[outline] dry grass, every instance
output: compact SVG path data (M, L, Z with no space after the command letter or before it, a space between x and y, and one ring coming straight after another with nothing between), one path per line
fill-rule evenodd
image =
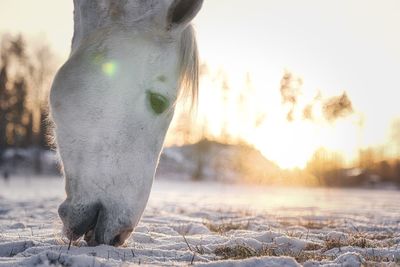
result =
M357 235L353 235L349 240L346 245L349 246L359 247L362 248L373 247L377 247L378 243L367 239L365 236L366 235L355 234Z
M224 259L243 259L258 256L258 252L249 247L242 245L237 245L233 247L225 246L227 247L219 247L215 249L214 253L218 256L223 258Z
M295 258L297 262L302 263L311 260L319 261L326 260L332 260L333 257L325 255L321 255L320 253L313 251L306 251L294 252L290 250L280 251L277 250L277 247L265 247L260 250L255 250L245 245L237 245L233 247L225 246L227 247L218 247L214 252L215 254L223 259L234 259L236 260L249 258L254 257L258 257L269 256L273 257L286 256Z
M342 247L352 246L353 247L366 248L370 248L383 247L383 243L379 240L375 240L367 239L365 234L356 233L351 235L347 238L345 240L343 239L329 239L325 240L324 244L323 251L327 251L331 249L338 248L340 252Z
M207 222L203 222L203 223L210 231L221 234L224 234L232 230L247 230L249 227L249 222L239 222L239 223L231 221L227 222L215 222L205 221Z
M358 231L357 232L349 233L344 239L326 239L320 243L316 242L310 243L300 252L295 252L289 249L283 249L276 245L269 245L259 250L256 250L246 245L226 246L222 246L215 249L214 254L222 259L234 259L236 260L254 257L269 256L284 256L293 257L298 263L304 263L311 260L314 261L332 261L339 255L325 255L324 252L337 248L341 252L343 247L373 248L379 248L388 247L389 242L395 236L390 233L369 234ZM383 257L379 255L368 255L363 253L363 257L366 263L365 266L377 266L376 264L381 262L392 263L394 264L389 266L397 266L400 262L395 262L394 258ZM226 224L211 225L211 228L216 232L225 232L230 230L245 229L247 228L242 225L230 223Z
M302 263L309 261L333 261L338 255L330 253L330 255L325 255L324 252L336 248L341 252L344 247L357 247L362 249L369 248L376 248L389 247L395 245L392 241L396 234L390 233L364 233L355 227L354 231L349 233L345 233L342 239L328 239L324 240L317 236L323 230L335 228L335 221L331 220L321 221L298 219L291 220L282 218L278 223L288 230L280 229L288 236L310 241L304 249L299 252L297 252L274 245L269 245L259 250L253 248L243 244L239 244L234 246L222 246L215 249L214 254L222 259L232 259L239 260L253 257L272 256L284 256L293 257L297 262ZM212 222L208 221L203 224L213 232L220 234L224 234L232 230L248 230L249 223L231 221L225 222ZM389 263L395 260L379 256L363 255L367 266L376 266L376 263L385 262ZM297 230L291 230L292 225L294 227L299 226L307 229L307 234ZM311 234L313 236L311 240L308 239Z
M305 249L307 251L313 251L322 249L323 247L322 245L315 243L308 243Z
M287 227L296 226L294 227L300 226L310 230L319 230L327 228L332 228L335 226L335 222L331 220L323 221L306 220L302 219L292 220L279 219L278 221L282 226Z
M329 222L324 222L306 221L301 221L299 225L308 229L313 230L318 230L323 229L330 226L332 224Z

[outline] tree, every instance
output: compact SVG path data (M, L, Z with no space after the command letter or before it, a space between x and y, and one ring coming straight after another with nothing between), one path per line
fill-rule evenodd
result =
M281 80L280 90L282 102L283 104L287 104L291 107L290 108L287 114L287 121L292 122L294 119L294 114L296 106L298 102L298 99L301 93L301 90L303 85L303 81L301 78L297 77L292 73L286 70Z
M353 113L354 112L351 100L350 99L347 95L345 91L342 95L329 98L323 104L323 114L327 121L332 122L341 117L345 117Z
M5 150L7 143L6 137L7 123L7 113L8 109L7 105L9 97L9 94L7 88L8 77L7 72L7 63L8 62L3 59L3 54L1 54L1 58L3 63L0 70L0 165L2 164L3 154Z
M391 132L391 139L393 146L395 149L396 157L400 158L400 118L398 118L392 123Z
M368 149L360 149L359 154L359 167L363 169L371 170L371 169L378 160L379 156L378 158L377 152L375 149L371 148L366 148Z
M338 173L343 169L344 165L344 160L342 155L336 152L329 151L324 148L320 148L315 152L310 160L307 164L306 169L309 173L313 174L318 179L320 184L324 184L326 181L327 177L326 177L329 172L331 177L333 173L333 175L336 180L340 178Z
M36 171L40 172L41 168L40 163L40 151L39 147L44 147L47 131L43 125L44 120L47 107L47 98L51 81L55 73L56 67L56 60L48 46L42 44L32 45L28 46L24 38L20 35L14 37L9 35L3 35L0 44L0 138L0 164L1 164L4 152L7 147L18 147L35 146L37 151L35 166Z
M0 158L2 158L2 154L8 145L20 146L24 144L23 139L26 130L24 126L25 121L27 88L28 81L27 80L24 66L26 66L28 61L25 51L25 43L22 37L20 36L13 38L9 36L4 36L1 43L1 47L0 56L1 60L0 69L1 67L0 76L0 141Z

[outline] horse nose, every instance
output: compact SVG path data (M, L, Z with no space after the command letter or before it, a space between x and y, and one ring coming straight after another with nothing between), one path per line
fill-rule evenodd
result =
M67 199L60 205L58 209L58 213L64 225L64 233L68 238L72 240L76 240L94 228L96 224L98 219L99 213L104 207L99 203L93 203L89 204L77 203L71 201Z
M75 201L65 200L60 206L58 210L59 215L63 222L64 226L64 233L70 240L76 240L84 235L84 239L89 246L96 246L102 244L106 244L114 246L121 246L133 231L132 223L128 217L120 216L125 212L117 212L115 208L112 210L105 208L101 203L85 204L74 202Z

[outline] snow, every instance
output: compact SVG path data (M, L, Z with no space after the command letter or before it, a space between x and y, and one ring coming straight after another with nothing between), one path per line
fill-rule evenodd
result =
M261 258L255 258L239 261L231 261L233 260L225 261L220 261L217 263L200 264L197 266L206 267L215 267L219 266L228 267L266 267L264 266L273 267L295 267L300 266L294 259L285 257L263 257Z
M304 263L304 267L312 267L316 266L321 267L344 267L361 266L365 261L361 255L357 253L348 252L341 255L335 260L334 261L326 262L321 264L317 262L314 262L310 261L305 264Z
M265 187L244 185L231 185L212 182L179 182L166 179L156 180L145 214L126 245L118 248L107 246L87 247L84 241L77 241L68 251L68 241L61 236L61 223L57 214L57 207L65 197L63 181L58 177L13 177L7 182L0 180L0 266L126 266L137 265L186 266L192 263L201 266L359 266L366 265L393 266L400 263L400 192L391 190L300 188Z

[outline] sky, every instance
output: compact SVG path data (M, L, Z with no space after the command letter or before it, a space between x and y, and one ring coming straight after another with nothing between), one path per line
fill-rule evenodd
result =
M321 146L342 152L350 158L355 156L358 148L388 143L390 125L395 118L400 116L400 18L400 1L395 0L241 0L205 0L201 11L194 21L198 39L201 61L207 64L211 73L223 72L226 76L232 91L240 91L250 77L254 92L252 104L257 112L266 113L266 118L256 130L248 125L249 118L241 115L233 104L224 112L215 99L219 93L212 89L216 82L211 76L202 79L200 101L211 103L199 107L200 117L208 118L209 128L217 134L224 118L228 117L230 129L258 148L267 157L283 167L303 167L316 149ZM48 41L63 60L67 58L73 31L73 5L71 0L1 0L0 5L0 32L22 32L36 39ZM299 106L309 103L319 91L326 98L346 92L353 103L354 114L333 123L304 121L299 116L291 123L286 121L286 107L282 106L279 88L281 79L285 70L296 73L304 82Z

